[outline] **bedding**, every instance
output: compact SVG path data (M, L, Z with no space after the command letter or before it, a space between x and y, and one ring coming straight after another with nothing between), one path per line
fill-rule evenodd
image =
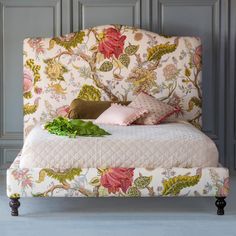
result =
M148 110L144 108L135 108L131 107L123 106L120 104L112 104L111 107L110 107L99 116L94 122L98 124L105 124L122 125L126 126L131 124L136 120L148 113Z
M182 122L180 123L173 123L157 125L141 125L123 126L99 125L112 135L101 137L78 137L71 139L67 137L63 137L50 134L39 125L34 127L26 139L22 152L20 168L50 168L59 170L78 167L83 168L93 167L94 168L116 167L137 168L139 167L151 169L159 167L165 168L180 167L186 168L197 167L217 167L218 161L218 151L213 141L208 137L189 123Z
M179 112L179 109L178 109L159 100L154 97L147 94L143 92L141 92L128 106L128 107L141 108L145 108L149 111L146 115L141 117L134 122L136 124L147 125L158 124L165 120L167 118L175 113Z
M110 107L113 102L111 101L95 101L85 100L77 98L78 99L74 99L70 105L68 116L71 119L96 119L106 110ZM115 103L123 105L127 105L131 102L127 101L120 101Z

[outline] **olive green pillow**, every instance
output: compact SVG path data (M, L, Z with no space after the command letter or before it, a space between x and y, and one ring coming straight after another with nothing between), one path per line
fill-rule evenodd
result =
M106 110L110 107L112 103L118 103L123 105L127 105L131 102L125 101L114 102L110 101L88 101L77 98L73 100L70 106L69 115L67 116L71 119L96 119Z

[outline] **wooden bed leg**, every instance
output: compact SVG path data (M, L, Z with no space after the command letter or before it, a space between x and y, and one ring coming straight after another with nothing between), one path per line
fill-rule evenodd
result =
M11 215L14 216L18 216L18 209L20 206L19 198L10 198L9 206L11 207Z
M216 200L215 204L218 209L217 210L217 215L224 215L224 208L226 205L225 197L216 197L217 200Z

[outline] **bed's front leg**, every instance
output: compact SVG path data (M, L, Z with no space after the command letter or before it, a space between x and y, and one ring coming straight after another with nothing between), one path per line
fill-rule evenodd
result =
M18 216L18 209L20 206L19 198L10 198L9 206L11 207L11 215L14 216Z
M224 208L226 205L225 197L216 197L217 200L216 200L215 204L218 209L217 210L217 215L224 215Z

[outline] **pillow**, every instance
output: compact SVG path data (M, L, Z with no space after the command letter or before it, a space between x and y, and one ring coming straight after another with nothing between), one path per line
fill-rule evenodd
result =
M147 109L141 108L135 108L131 107L123 106L120 104L112 104L109 108L100 115L94 122L95 123L100 124L104 124L123 125L129 125L135 121L137 119L148 112Z
M68 117L68 118L73 119L96 119L107 109L111 106L112 102L110 101L89 101L83 100L78 98L73 100L70 106ZM124 102L116 102L123 105L127 105L131 102L126 102L128 101Z
M178 112L178 109L167 104L143 92L141 92L134 100L134 101L129 104L128 107L140 108L144 108L148 110L149 112L144 116L140 118L135 121L135 124L139 124L148 125L158 124L165 120L166 118L170 116L176 112Z

